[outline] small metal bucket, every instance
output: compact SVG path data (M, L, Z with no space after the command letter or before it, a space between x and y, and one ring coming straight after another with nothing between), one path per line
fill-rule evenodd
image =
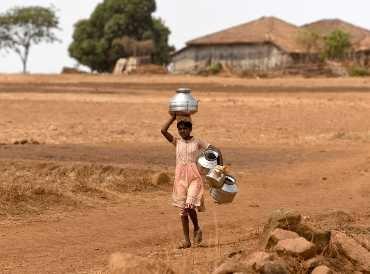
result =
M224 172L221 170L217 169L217 165L216 167L210 170L206 176L206 180L210 187L213 188L222 188L224 184L225 176Z
M232 176L226 175L224 181L222 188L210 188L210 194L216 203L220 204L231 203L234 199L236 195L238 192L238 187L236 183L236 179Z

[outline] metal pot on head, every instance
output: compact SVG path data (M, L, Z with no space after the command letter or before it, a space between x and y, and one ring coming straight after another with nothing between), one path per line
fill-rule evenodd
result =
M187 88L181 88L176 91L176 95L170 99L169 106L169 113L172 114L188 116L194 114L198 111L198 102L191 94L191 89Z

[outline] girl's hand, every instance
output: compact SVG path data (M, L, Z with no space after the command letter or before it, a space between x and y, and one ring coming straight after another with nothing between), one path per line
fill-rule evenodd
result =
M168 131L169 128L173 123L176 119L176 114L170 114L171 116L171 118L165 123L161 129L161 132L164 137L170 142L172 143L174 139L174 138Z

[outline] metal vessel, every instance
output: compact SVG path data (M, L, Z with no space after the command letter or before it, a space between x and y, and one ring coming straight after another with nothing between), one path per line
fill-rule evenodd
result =
M176 95L170 99L169 106L169 111L171 114L182 115L190 115L196 113L198 110L198 102L191 94L191 89L187 88L181 88L176 91Z
M222 166L217 166L209 170L208 174L206 176L206 180L208 184L211 188L217 188L215 189L222 188L224 184L225 176Z
M212 169L217 166L218 162L218 158L219 156L218 152L215 151L211 149L206 149L205 151L200 154L197 160L197 163L198 169L202 175L206 175Z
M231 203L234 199L236 195L238 192L238 187L236 183L236 179L232 176L226 174L225 179L222 188L210 188L210 194L214 201L219 204Z

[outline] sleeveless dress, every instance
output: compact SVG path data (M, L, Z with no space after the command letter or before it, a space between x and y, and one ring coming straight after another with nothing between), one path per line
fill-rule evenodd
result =
M204 211L204 201L203 197L204 191L204 186L203 181L196 164L196 160L199 153L208 147L208 144L200 140L193 137L191 140L184 140L180 138L174 138L173 143L176 147L176 164L175 177L172 196L173 200L173 205L182 209L187 208L198 208L199 211Z

